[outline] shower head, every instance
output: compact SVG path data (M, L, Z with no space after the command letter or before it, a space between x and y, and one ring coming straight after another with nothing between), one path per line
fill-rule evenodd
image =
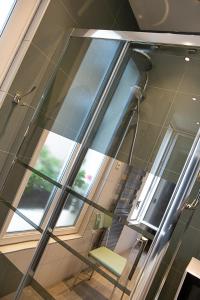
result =
M136 65L140 71L146 72L151 70L152 68L152 64L150 56L144 52L140 50L136 49L132 49L132 57Z

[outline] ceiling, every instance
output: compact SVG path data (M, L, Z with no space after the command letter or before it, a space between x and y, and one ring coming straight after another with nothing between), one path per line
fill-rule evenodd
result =
M137 20L139 26L141 30L159 31L178 32L200 33L200 0L129 0L134 14Z

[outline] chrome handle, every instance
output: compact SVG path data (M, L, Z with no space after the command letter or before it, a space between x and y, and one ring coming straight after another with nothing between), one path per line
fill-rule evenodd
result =
M199 204L199 199L194 199L191 203L187 203L184 205L184 209L188 209L195 210Z

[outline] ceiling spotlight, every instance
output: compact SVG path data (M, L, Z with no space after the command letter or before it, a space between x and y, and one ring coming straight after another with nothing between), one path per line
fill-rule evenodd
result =
M184 58L186 62L189 62L190 60L190 58L188 57L186 57Z
M198 99L196 97L192 97L192 100L195 101Z
M196 122L196 125L200 125L200 122Z

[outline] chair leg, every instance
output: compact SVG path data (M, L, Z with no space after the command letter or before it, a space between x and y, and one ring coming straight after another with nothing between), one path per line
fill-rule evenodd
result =
M123 291L121 296L120 299L121 300L122 300L124 295L124 291Z
M78 272L74 277L74 279L71 287L70 288L71 291L74 287L78 279L81 272Z
M114 285L112 292L109 298L109 300L112 300L114 293L116 289L116 285ZM119 278L117 278L117 283L119 280Z
M88 280L92 280L91 279L95 271L94 269L93 269Z
M114 286L110 297L109 296L109 300L112 300L114 293L116 289L116 286Z
M124 289L120 298L120 300L122 300L125 293L125 291ZM127 278L125 285L126 288L129 280Z

